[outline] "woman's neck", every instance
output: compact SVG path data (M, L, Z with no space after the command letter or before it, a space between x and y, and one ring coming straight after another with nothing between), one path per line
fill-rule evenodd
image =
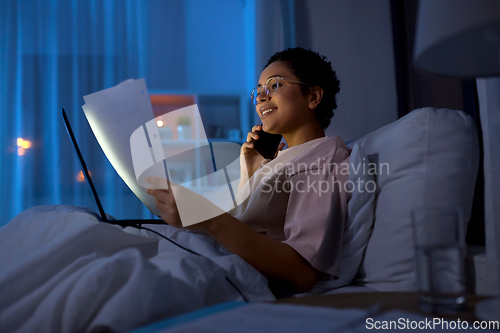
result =
M304 124L294 131L286 132L288 133L283 133L283 137L284 137L287 143L288 147L291 147L302 144L309 141L323 137L325 137L325 133L324 130L318 122L311 122L313 123Z

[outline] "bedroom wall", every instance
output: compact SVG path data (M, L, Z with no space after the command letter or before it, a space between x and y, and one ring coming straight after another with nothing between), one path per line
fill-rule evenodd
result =
M245 85L246 72L245 67L245 36L244 27L245 5L243 1L225 0L212 1L200 0L168 1L160 0L151 0L143 2L148 20L147 27L146 71L145 75L149 89L167 89L197 91L241 91Z
M341 83L341 90L338 96L338 108L327 132L330 135L339 135L346 140L355 139L397 119L397 99L395 79L390 9L390 0L365 1L361 0L352 0L346 1L296 0L295 6L297 46L313 49L329 59Z
M184 3L186 7L186 56L187 65L187 88L195 90L207 91L222 90L240 92L245 88L245 52L244 17L244 5L243 1L224 0L220 1L188 0Z

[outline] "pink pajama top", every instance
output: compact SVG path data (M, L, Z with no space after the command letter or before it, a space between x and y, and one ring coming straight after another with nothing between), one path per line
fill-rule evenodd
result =
M330 280L338 277L342 250L342 239L349 195L344 186L348 178L349 150L339 136L320 138L280 151L276 158L258 169L249 180L243 157L241 157L241 168L242 176L236 200L239 205L229 213L256 231L278 241L284 242L293 248L315 268L324 273L319 280Z

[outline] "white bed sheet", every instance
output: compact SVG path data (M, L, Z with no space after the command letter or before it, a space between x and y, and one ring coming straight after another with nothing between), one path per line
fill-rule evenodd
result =
M266 278L238 256L230 253L206 235L193 233L168 226L148 226L206 257L202 257L189 253L148 231L120 227L97 221L95 213L89 209L71 206L38 206L26 210L0 229L0 332L76 332L89 331L96 326L105 325L118 331L124 331L158 320L226 301L243 300L235 288L226 280L226 276L237 286L249 301L266 301L275 299L268 287Z

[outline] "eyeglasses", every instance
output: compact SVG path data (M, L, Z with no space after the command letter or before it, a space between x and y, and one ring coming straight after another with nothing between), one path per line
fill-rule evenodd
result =
M253 89L250 96L252 101L254 105L258 105L258 96L264 91L267 96L271 97L277 94L282 88L286 86L285 82L299 84L306 84L299 81L290 80L286 78L282 77L270 77L263 86L258 86Z

